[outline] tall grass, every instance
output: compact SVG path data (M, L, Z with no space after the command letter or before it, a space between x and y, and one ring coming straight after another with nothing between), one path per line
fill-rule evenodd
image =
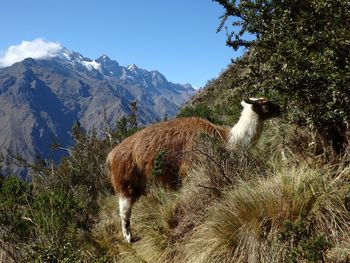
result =
M268 177L241 183L238 187L226 190L222 199L211 204L207 211L207 219L194 230L194 234L185 246L186 254L182 262L279 262L309 260L322 260L328 247L337 245L341 240L348 237L350 222L349 212L344 207L342 199L346 191L346 185L335 181L324 173L325 171L311 169L307 165L298 167L281 167ZM325 240L318 248L308 247L321 236L325 236ZM289 227L301 223L304 233L301 237L298 229ZM285 233L290 231L294 233Z
M343 159L324 161L331 156L308 148L314 137L302 131L304 152L301 148L293 143L297 134L288 126L282 127L288 135L284 140L274 129L281 129L281 126L272 127L255 151L241 151L230 153L220 143L204 138L195 150L197 158L188 166L187 175L179 192L170 192L151 186L147 196L140 199L134 207L131 219L134 233L138 240L130 245L125 243L120 232L120 225L115 197L109 196L102 204L100 221L95 227L95 238L108 252L114 262L343 262L349 260L350 206L350 188L348 183L350 179L349 158L344 155Z

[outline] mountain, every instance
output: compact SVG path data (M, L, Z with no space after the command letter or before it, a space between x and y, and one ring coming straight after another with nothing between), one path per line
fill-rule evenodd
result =
M164 116L173 117L184 103L196 92L189 84L183 85L171 83L158 71L149 71L140 68L133 64L126 67L120 66L118 62L104 55L94 60L87 58L76 52L72 52L64 48L54 57L43 59L36 59L28 58L11 66L0 69L0 152L4 155L8 155L8 150L14 153L18 153L29 161L33 161L38 156L59 160L63 152L52 153L48 145L54 141L60 144L64 148L72 143L71 134L72 125L78 120L87 131L94 129L101 132L102 124L106 121L113 126L120 117L130 114L129 102L136 101L138 106L138 125L146 125L161 120Z

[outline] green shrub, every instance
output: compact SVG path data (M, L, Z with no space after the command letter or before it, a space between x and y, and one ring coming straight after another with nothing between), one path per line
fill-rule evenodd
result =
M30 213L28 206L32 200L32 186L29 184L14 176L11 176L7 178L2 177L0 185L0 227L6 230L5 239L12 242L20 241L24 241L28 239L31 235L31 231L34 225L27 219Z
M197 105L199 106L191 107L193 106L185 107L178 115L178 117L199 117L207 120L211 122L216 124L220 124L221 122L219 117L215 111L205 105Z
M165 149L161 149L155 157L152 170L152 176L156 177L157 176L161 175L163 173L165 166L165 161L167 157L167 150Z
M312 129L316 130L326 141L330 142L332 146L338 153L344 150L347 139L346 135L350 113L350 98L349 94L350 80L349 68L350 64L350 27L346 26L350 13L350 2L341 0L309 0L287 1L274 1L264 0L260 1L246 0L239 1L215 0L225 8L219 30L223 29L226 21L233 19L235 21L226 27L228 36L227 44L235 49L242 47L250 48L248 53L244 58L237 61L246 71L242 74L236 76L238 85L247 94L264 94L268 96L277 96L289 111L291 119L294 123L306 124Z
M292 222L293 221L285 221L281 230L279 234L279 240L290 245L291 249L287 254L288 262L299 262L302 260L307 260L310 262L315 262L324 260L326 251L330 245L327 240L325 234L320 233L316 233L313 227L313 222L303 217Z
M32 206L33 215L33 219L37 226L41 231L40 235L50 236L50 240L60 239L65 236L61 234L64 234L70 226L76 224L77 219L73 218L78 214L78 209L77 204L72 195L61 189L54 189L49 192L44 191L35 196Z
M100 255L97 251L93 251L94 254L78 245L76 240L72 240L67 237L63 242L54 244L50 243L44 243L36 244L30 247L26 248L24 262L43 263L43 262L58 263L65 262L65 263L88 262L95 263L93 262L100 263L109 262L108 257L104 255Z

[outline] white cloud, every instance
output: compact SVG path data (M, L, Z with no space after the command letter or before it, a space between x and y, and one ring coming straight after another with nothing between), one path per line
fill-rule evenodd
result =
M37 59L48 58L56 56L63 48L59 43L50 41L46 41L39 38L32 41L22 41L21 44L17 45L10 46L0 58L0 67L6 67L30 57L30 58Z

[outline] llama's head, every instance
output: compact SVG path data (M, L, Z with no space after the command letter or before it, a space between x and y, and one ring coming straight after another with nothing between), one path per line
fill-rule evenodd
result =
M280 116L281 112L280 106L264 98L250 98L242 101L241 103L243 107L244 108L249 107L255 112L259 115L259 117L265 120L268 119Z

